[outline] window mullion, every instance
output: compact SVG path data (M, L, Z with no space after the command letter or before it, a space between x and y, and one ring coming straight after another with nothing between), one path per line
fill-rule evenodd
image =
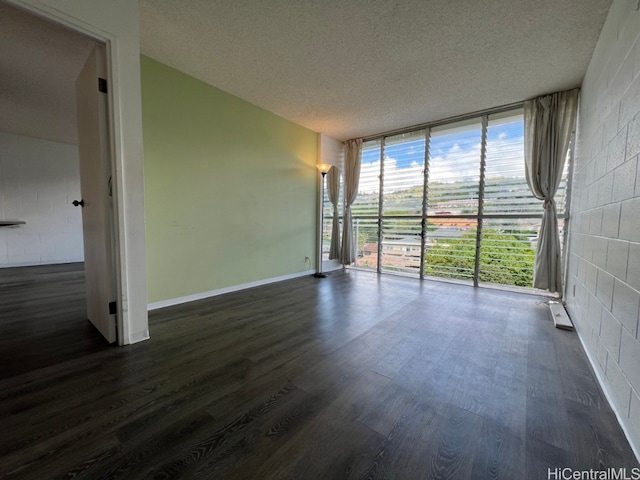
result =
M478 287L481 249L481 242L483 219L484 191L485 181L486 157L487 130L488 122L488 117L485 113L482 118L481 144L480 159L480 177L478 194L477 227L476 236L475 259L473 279L474 286Z
M420 267L419 278L424 280L424 272L426 252L427 220L428 192L429 169L430 147L431 129L427 128L425 132L425 145L424 166L423 175L424 173L423 188L421 231Z
M382 240L383 236L382 227L383 223L382 219L383 209L383 196L384 174L384 155L386 137L383 137L381 142L380 153L380 163L379 186L379 194L378 217L377 247L377 273L381 273L382 251Z

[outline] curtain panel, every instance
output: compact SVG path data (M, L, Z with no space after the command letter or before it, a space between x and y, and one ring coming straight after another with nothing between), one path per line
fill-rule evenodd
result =
M574 129L578 107L579 89L555 93L526 101L524 105L524 128L525 172L528 186L535 197L544 201L544 208L535 257L533 287L562 293L562 273L556 204L554 198L560 182L571 137Z
M356 242L353 237L353 224L351 212L351 205L355 202L357 195L359 183L361 159L362 139L355 139L345 142L345 160L344 183L344 209L341 254L341 263L345 265L353 263L356 259Z
M334 165L328 172L326 177L328 198L333 207L333 216L331 240L329 259L340 259L340 254L341 241L340 236L340 225L338 208L340 184L340 171Z

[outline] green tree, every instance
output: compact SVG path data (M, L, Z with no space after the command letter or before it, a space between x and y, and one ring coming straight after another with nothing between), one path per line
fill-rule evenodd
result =
M480 265L479 280L485 282L528 287L532 285L532 272L535 253L528 241L522 239L522 232L507 233L485 228L482 233L482 246L480 256ZM475 245L476 231L473 229L456 238L439 239L435 243L428 246L425 256L425 274L463 279L469 279L473 276L475 256Z

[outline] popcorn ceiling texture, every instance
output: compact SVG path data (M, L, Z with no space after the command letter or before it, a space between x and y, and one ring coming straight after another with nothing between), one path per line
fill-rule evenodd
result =
M303 1L297 0L250 1L202 0L140 0L142 53L308 128L342 140L373 134L519 101L535 96L580 86L611 0L464 1L436 0Z
M640 335L639 331L640 293L640 171L638 167L640 150L640 11L635 10L636 1L614 1L583 83L575 160L568 256L569 273L566 294L568 309L585 346L611 395L615 407L638 453L640 446Z
M341 140L373 134L519 101L535 96L579 86L612 0L538 0L534 1L458 0L362 0L358 1L330 0L316 1L284 0L140 0L141 49L144 54L305 127ZM86 38L0 2L0 63L4 69L0 96L0 130L66 142L76 143L74 80L94 42Z

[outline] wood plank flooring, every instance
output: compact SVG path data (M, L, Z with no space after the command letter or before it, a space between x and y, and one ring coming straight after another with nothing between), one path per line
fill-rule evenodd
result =
M549 468L597 469L639 466L595 379L575 333L556 329L541 297L353 271L334 273L325 279L305 277L150 312L151 340L126 347L108 347L85 319L82 268L70 266L0 269L0 479L284 479L547 479Z

